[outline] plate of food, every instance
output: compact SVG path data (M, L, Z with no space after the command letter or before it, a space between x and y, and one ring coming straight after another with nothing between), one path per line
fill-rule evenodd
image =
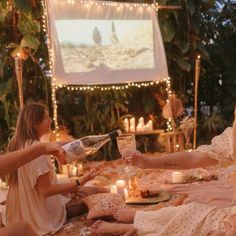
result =
M146 190L144 191L140 191L141 194L138 196L132 197L128 197L125 201L126 204L155 204L161 202L170 200L171 196L171 194L170 193L166 191L156 192Z

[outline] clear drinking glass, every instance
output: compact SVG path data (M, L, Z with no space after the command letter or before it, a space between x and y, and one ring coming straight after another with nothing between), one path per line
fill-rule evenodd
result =
M135 135L133 134L126 134L121 136L120 136L115 139L117 139L117 143L118 149L120 153L125 160L127 160L127 164L128 164L125 170L126 170L126 172L134 171L136 168L130 165L130 159L132 155L136 150L136 144Z

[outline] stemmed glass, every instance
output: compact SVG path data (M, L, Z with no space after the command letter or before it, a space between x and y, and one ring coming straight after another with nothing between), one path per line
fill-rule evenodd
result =
M117 143L118 149L123 158L126 160L128 165L126 166L125 170L127 173L130 172L134 171L136 168L130 165L130 159L132 155L136 150L136 144L135 135L133 134L127 134L117 137Z

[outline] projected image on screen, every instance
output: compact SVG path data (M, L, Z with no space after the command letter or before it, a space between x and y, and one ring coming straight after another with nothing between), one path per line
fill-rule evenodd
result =
M154 58L153 39L152 24L151 20L56 20L56 26L62 60L65 72L67 73L88 72L101 68L112 70L139 69L148 69L154 67Z

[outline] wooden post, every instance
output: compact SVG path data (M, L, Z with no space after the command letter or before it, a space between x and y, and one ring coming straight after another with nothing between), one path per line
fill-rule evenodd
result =
M23 90L23 82L22 78L23 66L23 62L20 56L20 53L17 53L17 56L15 58L15 67L16 77L18 85L19 101L20 105L20 109L22 109L24 105Z
M198 85L200 74L200 55L198 55L195 62L195 85L194 102L194 125L195 123L194 132L193 145L193 149L196 149L197 139L197 121L198 105Z

